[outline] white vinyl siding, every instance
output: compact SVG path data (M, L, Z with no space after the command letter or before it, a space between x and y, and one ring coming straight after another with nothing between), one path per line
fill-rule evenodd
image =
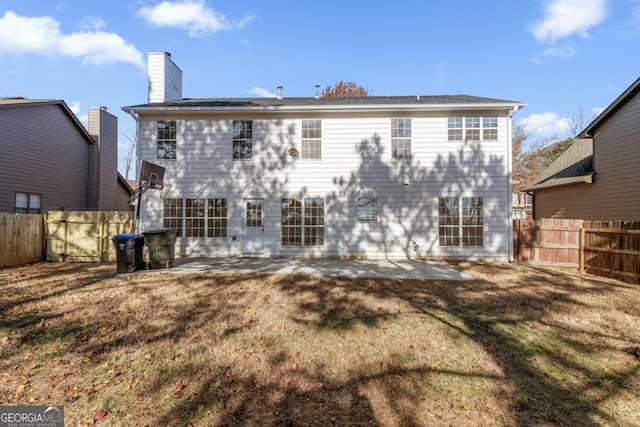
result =
M510 218L508 206L511 194L508 188L507 161L507 112L497 117L497 140L473 144L448 141L448 115L431 113L421 116L401 117L411 119L411 158L398 161L391 154L391 117L381 114L377 117L322 117L322 162L306 162L291 157L288 152L293 146L301 150L302 130L301 121L307 117L269 117L256 114L217 118L199 117L177 121L179 157L176 161L157 162L166 167L165 183L172 186L165 197L202 198L225 198L227 202L227 237L212 239L185 238L175 247L181 254L221 256L241 254L243 233L243 198L264 198L265 256L366 256L413 257L440 256L506 259L508 255L507 237ZM482 247L439 247L438 199L455 193L461 197L483 197L484 239ZM292 244L283 244L283 227L291 226L282 222L282 196L297 199L301 207L307 197L324 199L324 244L305 246L301 229L298 237L293 229L284 233ZM233 161L233 120L252 120L253 161ZM144 194L140 229L162 228L162 192L150 191ZM155 121L164 117L150 115L140 119L140 159L154 160L155 149L152 144ZM358 198L377 199L377 221L359 221L357 209ZM476 117L495 116L494 111L478 111ZM405 177L411 185L405 186Z

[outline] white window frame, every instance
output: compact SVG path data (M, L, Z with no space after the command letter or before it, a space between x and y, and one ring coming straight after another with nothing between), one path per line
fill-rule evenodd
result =
M447 141L464 141L468 142L489 141L498 141L498 116L471 116L465 117L457 116L455 117L448 117L447 121L448 129Z
M281 198L281 245L284 247L305 247L324 246L325 242L325 203L324 198L318 197L308 197L303 199L297 198ZM282 214L286 212L287 218Z
M162 160L175 160L177 157L177 122L174 120L161 120L156 122L157 155L157 159Z
M412 151L412 122L411 118L391 118L391 154L393 159L402 160L411 159Z
M233 160L251 160L253 157L253 120L233 120L232 125L232 156Z
M302 159L317 160L322 160L322 120L318 119L303 119L301 122L301 149Z
M198 238L223 238L227 237L228 224L228 203L226 198L165 198L163 209L163 224L165 228L171 228L176 230L177 237ZM219 207L217 201L221 204Z
M377 198L369 197L361 197L357 199L356 206L356 217L358 222L377 222L379 217L378 200Z
M440 247L484 247L484 203L482 197L440 197L438 202L439 210L439 237L438 241Z

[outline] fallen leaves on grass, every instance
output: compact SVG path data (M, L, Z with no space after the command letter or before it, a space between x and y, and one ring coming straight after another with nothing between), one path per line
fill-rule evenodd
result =
M96 423L101 420L107 415L107 411L103 408L102 408L98 411L97 411L93 418L93 422Z

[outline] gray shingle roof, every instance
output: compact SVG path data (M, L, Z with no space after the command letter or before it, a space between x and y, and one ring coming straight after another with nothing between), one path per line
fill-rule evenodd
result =
M580 183L592 183L592 178L595 173L593 169L593 148L592 139L577 139L573 144L538 176L534 180L532 185L525 189L525 191L534 191L542 189Z
M270 98L187 98L173 102L145 104L123 107L123 110L148 107L163 108L223 108L298 107L321 106L327 107L336 106L399 105L454 105L465 104L469 105L476 104L506 104L525 105L520 102L473 96L465 95L439 95L421 96L383 96L316 98L312 97Z

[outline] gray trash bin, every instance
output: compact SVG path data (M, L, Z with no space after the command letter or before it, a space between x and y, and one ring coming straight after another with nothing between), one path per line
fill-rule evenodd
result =
M175 253L176 231L175 229L165 228L166 229L151 230L143 232L144 237L144 241L148 249L149 257L148 268L172 268L175 263Z

